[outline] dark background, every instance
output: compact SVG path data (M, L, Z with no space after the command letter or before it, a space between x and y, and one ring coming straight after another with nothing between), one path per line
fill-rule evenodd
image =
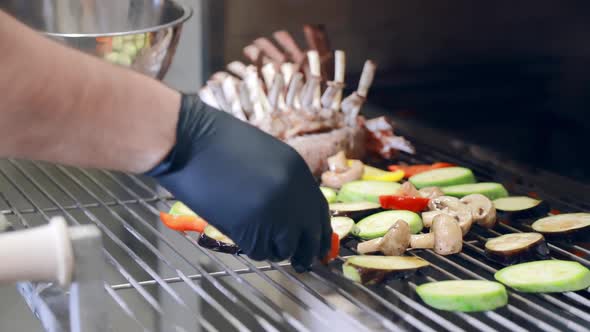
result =
M367 57L376 60L379 65L376 81L369 95L369 101L384 107L395 115L414 120L500 152L510 159L553 171L590 183L590 116L590 1L404 1L379 0L357 1L331 0L318 1L306 0L227 0L217 9L225 20L212 20L214 26L210 44L212 60L219 67L229 61L242 58L241 48L257 37L270 34L277 29L287 29L302 41L301 25L305 23L324 23L327 27L333 48L347 50L349 87L354 87L363 62Z

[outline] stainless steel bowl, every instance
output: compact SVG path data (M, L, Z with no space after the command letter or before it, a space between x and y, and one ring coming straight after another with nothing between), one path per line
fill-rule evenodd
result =
M170 66L179 40L183 23L193 14L191 9L172 0L7 0L0 0L0 9L4 10L26 24L54 39L62 42L69 46L100 57L110 62L128 67L152 77L162 79Z

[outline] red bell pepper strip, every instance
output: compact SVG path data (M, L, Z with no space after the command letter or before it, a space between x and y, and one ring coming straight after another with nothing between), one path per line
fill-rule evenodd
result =
M437 162L430 165L426 164L418 165L391 165L387 167L391 171L395 171L400 170L404 171L404 178L408 178L414 175L435 169L450 167L456 166L452 164L444 162Z
M337 233L332 233L331 242L331 246L330 250L326 256L322 259L322 264L327 264L338 257L340 249L340 239Z
M429 199L422 197L396 196L398 195L385 195L379 197L380 203L382 208L387 209L407 210L415 212L420 212L426 209L428 205Z
M197 216L191 215L174 215L163 212L160 212L160 218L163 223L169 228L173 230L185 232L186 231L193 231L201 233L203 232L208 223L203 219Z

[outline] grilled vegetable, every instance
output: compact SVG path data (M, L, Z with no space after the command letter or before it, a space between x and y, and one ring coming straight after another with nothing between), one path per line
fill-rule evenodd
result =
M400 184L395 182L375 181L353 181L343 185L338 195L338 200L342 202L352 202L367 201L377 203L379 203L379 196L396 194L401 186Z
M208 225L204 230L199 239L198 244L208 249L220 252L232 254L236 254L240 251L239 247L228 237L212 226Z
M169 214L176 216L181 215L193 216L197 216L198 215L187 206L183 203L179 201L176 201L171 207L169 211Z
M367 216L381 211L381 208L379 204L372 202L351 202L347 203L333 203L329 205L332 216L346 216L351 218L357 221Z
M465 184L443 187L442 189L445 194L451 196L459 197L463 197L472 194L481 194L487 197L492 200L499 198L509 196L507 191L502 184L498 183L490 182L484 182L480 183Z
M362 176L362 180L388 181L392 182L396 182L402 180L404 176L404 172L401 170L391 172L382 170L371 166L365 165L364 168L364 172Z
M394 256L382 256L363 255L349 257L342 268L344 276L354 281L366 284L371 284L378 283L384 280L402 278L414 274L416 270L428 266L428 262L418 257Z
M409 225L411 233L415 234L420 232L423 227L421 217L414 212L402 210L394 210L390 211L384 211L367 217L358 222L353 228L352 234L363 239L372 239L384 236L388 230L392 227L397 220L403 220Z
M442 162L438 162L431 165L425 164L427 165L391 165L387 168L391 171L403 171L406 178L408 178L417 174L423 173L432 170L442 168L452 167L455 165L448 163Z
M174 215L163 212L160 212L160 220L170 229L183 232L188 231L193 231L197 232L202 233L208 224L205 220L198 216L194 215Z
M382 238L378 238L367 241L360 242L357 247L357 252L361 254L380 252L387 256L400 256L404 254L410 243L410 229L407 223L402 220L397 220Z
M439 187L457 185L462 184L475 183L475 178L471 170L461 167L445 167L447 168L436 169L424 172L410 177L409 180L413 185L420 189L426 187L435 186Z
M549 259L549 249L542 235L538 233L514 233L512 234L507 234L494 238L488 240L485 245L485 249L486 257L493 261L497 262L504 265L508 265L520 263L537 259Z
M492 310L504 306L508 303L508 295L504 286L497 282L478 280L450 280L423 284L417 287L416 291L422 300L427 304L437 309L448 311L473 312Z
M444 255L449 255L458 253L462 250L463 238L462 230L458 222L452 216L445 214L440 214L435 217L429 233L421 234L416 234L411 236L410 247L415 248L433 249L437 254Z
M326 256L322 260L322 264L327 264L331 261L338 257L340 249L340 239L341 239L337 233L332 233L331 238L331 245L330 250Z
M337 195L336 191L330 188L326 187L320 187L320 189L322 193L326 199L328 203L332 203L336 201Z
M566 235L585 235L590 229L590 213L570 213L566 214L562 214L546 217L533 222L532 227L534 230L547 236L553 236L557 235L561 236Z
M495 273L495 279L510 287L522 292L530 292L539 293L576 291L590 287L590 270L578 262L559 260L545 260L539 261L524 263L507 267Z
M502 213L502 216L508 219L525 218L538 217L546 215L549 211L549 206L546 202L525 196L512 196L510 197L506 197L495 199L493 203L496 209Z
M466 204L471 211L474 222L483 227L488 228L492 228L496 223L496 219L497 215L496 210L491 200L485 196L481 194L470 194L460 199L460 202Z
M342 216L331 217L331 225L333 232L337 234L338 235L340 239L342 239L349 235L354 225L354 221L351 218Z
M426 209L428 206L429 199L422 197L415 197L392 195L388 195L386 196L380 196L379 198L382 208L386 209L390 209L407 210L415 212L420 212Z

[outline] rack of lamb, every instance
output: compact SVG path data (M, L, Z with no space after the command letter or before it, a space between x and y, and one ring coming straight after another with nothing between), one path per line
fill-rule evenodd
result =
M394 135L392 122L383 117L368 120L359 114L365 101L376 71L376 64L370 60L366 61L356 90L343 99L345 76L345 52L341 50L330 51L323 27L307 25L303 28L309 50L303 51L287 31L278 31L272 34L279 47L263 36L244 48L244 54L251 64L235 61L226 65L226 70L213 74L205 86L200 89L199 95L205 103L231 114L286 142L301 154L315 175L319 175L328 168L327 158L343 150L349 158L363 159L368 153L376 153L385 158L390 158L398 151L414 153L412 145L402 137ZM331 81L327 80L333 68L334 75Z

